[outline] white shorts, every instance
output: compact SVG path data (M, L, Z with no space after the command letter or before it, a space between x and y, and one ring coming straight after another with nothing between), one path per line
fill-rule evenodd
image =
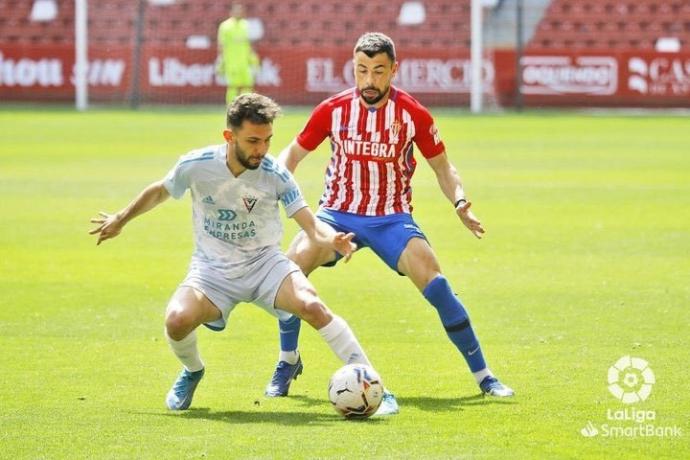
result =
M253 303L282 320L288 320L292 315L274 307L278 291L284 279L292 273L300 270L297 265L280 252L270 252L262 259L253 264L253 268L241 277L229 279L225 277L217 270L194 261L186 277L179 286L191 287L203 293L222 313L222 317L214 322L204 324L210 329L218 331L225 329L230 313L238 303L243 302Z

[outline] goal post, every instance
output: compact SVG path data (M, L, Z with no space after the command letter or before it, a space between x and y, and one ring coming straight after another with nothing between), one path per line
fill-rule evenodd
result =
M471 83L470 104L472 113L482 113L482 71L483 51L482 42L483 38L482 27L482 16L483 0L471 0L471 60Z
M87 0L75 0L75 63L74 67L75 105L77 110L82 111L86 110L88 106L88 83L87 79L88 65L88 19Z

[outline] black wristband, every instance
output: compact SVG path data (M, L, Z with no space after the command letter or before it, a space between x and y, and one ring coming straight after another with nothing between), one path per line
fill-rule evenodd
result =
M465 198L461 198L457 200L454 205L454 207L456 210L461 203L463 204L468 202L467 201Z

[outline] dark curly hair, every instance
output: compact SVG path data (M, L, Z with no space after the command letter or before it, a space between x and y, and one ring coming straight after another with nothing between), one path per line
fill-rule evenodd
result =
M256 93L247 93L236 97L228 107L226 122L228 128L233 129L239 128L245 120L255 124L271 124L276 117L280 114L280 106L270 98Z

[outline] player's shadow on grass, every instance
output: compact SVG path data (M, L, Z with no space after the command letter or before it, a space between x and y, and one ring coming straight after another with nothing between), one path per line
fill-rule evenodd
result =
M334 412L326 414L313 411L284 411L280 412L270 409L263 409L258 405L255 411L241 410L214 411L209 408L191 408L186 411L154 413L146 413L146 415L153 415L169 417L177 417L185 419L200 419L235 424L274 423L280 425L329 425L335 423L345 422L346 420ZM324 404L323 400L301 395L290 396L290 400L298 400L302 405L316 408ZM366 423L381 423L384 419L378 418L366 419ZM349 423L360 421L354 420Z
M463 408L470 408L476 406L482 406L498 404L510 405L518 403L516 401L508 398L500 398L486 397L481 393L476 395L457 398L437 397L424 396L422 397L397 397L402 411L406 407L415 407L425 411L448 411L463 410Z
M221 411L214 411L208 408L193 408L180 413L167 413L163 415L179 417L186 419L200 419L227 423L232 424L242 424L271 423L282 425L326 425L340 420L335 413L331 415L314 412L299 411L289 412L233 410Z

